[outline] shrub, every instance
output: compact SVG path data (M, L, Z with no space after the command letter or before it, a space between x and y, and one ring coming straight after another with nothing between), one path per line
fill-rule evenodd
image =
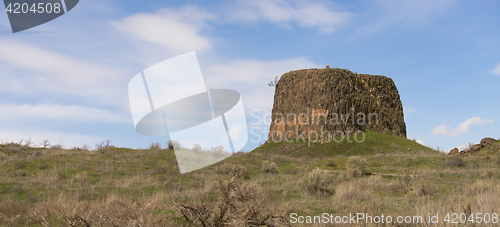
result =
M26 171L22 170L18 170L15 172L15 176L19 177L23 177L27 175Z
M211 150L212 154L216 157L222 157L229 156L229 153L224 151L224 150L223 146L220 145L216 147L212 147Z
M368 173L367 170L368 165L365 159L361 157L357 156L353 156L349 157L346 163L346 169L354 173L354 177L362 177L362 176L367 174Z
M46 139L42 141L41 145L42 145L44 149L46 149L50 147L50 143L49 140Z
M370 199L371 195L370 191L364 190L361 189L361 186L355 183L350 182L346 182L341 184L336 187L335 192L335 197L339 199L346 200L350 200L365 201Z
M0 205L0 214L4 214L1 216L12 217L18 217L24 214L27 214L28 212L28 208L26 204L20 201L19 202L9 201L8 202L2 203Z
M415 182L414 191L419 194L418 195L422 196L429 195L434 195L437 191L437 190L436 186L432 184L429 180L424 179L420 179Z
M96 144L96 148L97 150L110 148L111 146L111 142L113 142L109 139L105 141L101 141L100 143Z
M245 177L247 173L247 168L244 166L240 164L235 164L237 165L226 163L216 167L216 171L223 174L226 174L231 176L238 175L242 177Z
M307 192L311 195L329 195L333 194L334 190L332 186L334 179L332 175L329 171L323 170L317 168L308 173L308 175L304 178L303 183Z
M463 167L464 165L464 163L462 159L458 157L454 157L450 159L448 165L451 167Z
M236 222L240 226L286 226L290 225L284 215L278 214L276 210L267 209L262 200L256 200L259 189L255 184L240 182L234 177L228 181L219 180L219 189L216 193L220 194L215 202L210 201L208 202L205 201L197 203L181 203L176 204L182 216L181 217L187 222L189 226L234 226Z
M262 168L263 172L273 174L277 172L277 167L278 167L276 163L275 163L267 160L263 160L265 161L262 161Z
M68 177L66 173L61 171L57 173L55 177L56 177L56 181L63 181L68 179Z
M5 153L1 152L0 153L0 162L3 162L7 160L8 158L8 157Z
M167 143L167 147L170 149L178 149L182 146L181 145L178 141L174 140L169 140Z
M335 163L333 158L329 158L326 160L326 164L324 164L328 167L336 167L337 165Z
M404 193L410 192L413 188L415 180L413 176L410 173L408 169L404 169L401 174L399 174L396 178L397 182L398 180L399 186L406 192Z
M64 148L63 149L63 144L61 143L53 145L52 146L51 144L50 149L55 150L63 150Z
M197 143L195 143L192 148L192 151L196 153L198 153L202 151L201 145Z
M161 146L159 142L153 142L155 143L151 143L149 146L149 149L152 150L160 150L161 148Z
M90 145L86 144L85 144L81 147L80 148L80 149L86 151L90 151Z
M19 147L15 147L10 145L6 147L5 146L5 150L12 152L13 154L17 154L20 153L21 149Z
M490 181L477 180L474 184L467 186L465 191L468 196L472 196L476 195L489 191L495 191L495 189L494 184Z

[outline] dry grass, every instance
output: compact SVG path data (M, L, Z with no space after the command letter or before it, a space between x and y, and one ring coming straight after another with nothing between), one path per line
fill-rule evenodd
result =
M305 156L299 157L260 153L238 153L223 161L200 170L180 175L173 149L153 150L135 150L109 147L96 151L86 151L81 149L59 150L26 147L14 144L2 144L0 148L0 226L203 226L203 224L215 226L287 226L290 213L294 212L300 215L320 215L324 212L335 214L346 214L354 212L364 212L374 215L420 215L427 217L428 213L444 215L451 212L482 213L499 212L500 196L500 172L497 154L488 153L488 158L470 156L462 159L462 167L449 166L452 158L444 154L425 155L421 153L388 153L353 157L337 155L326 159ZM428 222L421 226L431 226ZM443 223L437 226L447 226Z
M278 167L276 163L271 161L265 160L263 161L262 162L262 171L266 173L272 174L277 173L277 171Z
M368 165L366 159L363 158L359 156L351 156L347 159L346 166L347 170L351 171L354 175L354 177L360 177L365 175L368 173L367 169Z
M331 195L335 192L333 185L334 180L334 176L329 171L316 168L309 172L303 181L303 184L305 188L310 195L327 196Z

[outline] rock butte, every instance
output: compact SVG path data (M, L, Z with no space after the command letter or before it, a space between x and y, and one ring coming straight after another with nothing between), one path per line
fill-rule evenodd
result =
M327 67L323 69L306 69L293 71L283 74L276 85L269 136L269 140L294 139L301 134L309 135L313 139L314 132L318 133L320 139L324 140L333 138L334 132L351 132L371 130L377 132L406 138L406 128L401 100L396 86L392 79L384 76L353 73L347 69L331 68Z

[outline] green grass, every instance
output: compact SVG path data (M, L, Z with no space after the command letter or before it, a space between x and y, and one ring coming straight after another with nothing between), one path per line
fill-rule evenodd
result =
M341 214L358 211L386 215L409 214L425 214L429 212L448 212L470 203L474 212L499 212L500 193L500 142L477 153L451 157L407 139L367 131L364 143L335 142L329 143L267 143L249 153L238 153L216 164L180 176L174 150L139 150L113 147L96 151L72 150L55 150L25 147L12 144L0 144L0 226L44 226L43 218L51 225L64 225L70 221L80 222L80 217L96 225L131 225L136 222L142 225L174 226L187 224L180 205L199 207L219 204L225 197L221 182L229 182L232 176L223 173L216 168L224 165L245 167L246 175L236 181L246 186L240 190L257 190L251 193L252 198L235 204L243 210L259 206L257 218L268 215L287 217L292 211L302 215L319 215L325 212ZM304 185L304 180L315 167L321 169L332 182L333 194L309 194ZM353 178L350 170L345 167L350 156L360 156L367 162L367 171L372 174ZM277 173L265 173L262 169L263 161L277 163ZM452 166L449 161L456 157L463 159L464 166ZM404 174L410 175L408 188L402 186ZM238 220L250 220L241 212L232 217ZM207 210L206 215L218 213L213 207ZM425 186L430 194L423 194L420 189ZM284 224L274 220L278 226ZM17 171L25 171L24 176Z

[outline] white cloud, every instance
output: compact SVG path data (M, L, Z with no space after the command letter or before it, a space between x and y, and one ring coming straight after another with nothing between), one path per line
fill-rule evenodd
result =
M494 68L489 72L496 75L500 75L500 63L498 63L495 68Z
M318 67L318 66L306 58L301 57L275 61L240 60L233 61L227 64L215 64L207 68L204 72L205 84L210 88L227 88L237 90L241 95L246 110L255 109L259 109L261 114L264 114L271 111L273 103L274 92L274 88L267 85L269 81L274 79L275 76L280 76L285 73L294 70Z
M0 104L0 121L16 121L14 120L22 121L26 119L66 120L90 122L103 122L107 123L120 122L132 122L131 117L122 116L113 114L108 111L90 107L71 105L48 104L32 105L28 105Z
M29 91L44 90L53 93L71 93L84 96L89 95L110 92L110 88L106 86L119 76L119 72L108 68L93 62L78 59L42 48L27 43L5 39L0 39L0 61L8 64L10 69L7 74L3 73L2 80L7 81L11 81L15 88L3 86L3 90Z
M306 28L310 27L319 29L320 32L325 33L330 33L336 31L342 26L349 22L353 15L348 12L331 9L326 3L317 1L303 0L288 1L282 0L252 0L250 1L239 1L237 7L238 9L229 16L234 20L239 21L255 21L266 20L282 26L289 27L292 22L296 23L299 27Z
M204 75L206 75L206 83L211 85L218 86L227 84L233 82L244 82L247 87L248 83L252 83L260 87L261 86L267 87L267 83L276 76L280 76L284 73L293 70L317 67L314 63L303 57L294 58L276 61L239 60L234 61L227 64L215 64L209 67L204 71Z
M370 23L364 30L370 32L375 32L385 28L399 23L406 27L415 27L420 28L430 23L437 16L449 9L453 4L455 0L444 0L440 1L426 0L403 0L399 1L387 0L380 0L376 2L380 14L379 18L368 18L375 23Z
M164 46L175 53L183 53L191 51L202 51L212 48L210 39L199 34L202 29L206 27L205 20L215 19L214 15L201 10L195 7L185 7L177 10L165 9L153 14L140 13L125 18L120 21L115 21L111 23L119 30L132 35L142 40L159 45Z
M241 127L234 127L236 128L232 128L229 132L232 141L238 140L240 137L242 129ZM222 137L221 135L220 141L227 141L228 139L227 135L223 135Z
M450 126L444 125L440 125L435 128L431 131L431 134L436 135L440 135L452 137L455 137L461 134L467 133L469 131L469 127L474 125L478 125L487 124L493 123L493 120L486 120L482 119L479 117L472 117L461 123L454 129L450 130Z

